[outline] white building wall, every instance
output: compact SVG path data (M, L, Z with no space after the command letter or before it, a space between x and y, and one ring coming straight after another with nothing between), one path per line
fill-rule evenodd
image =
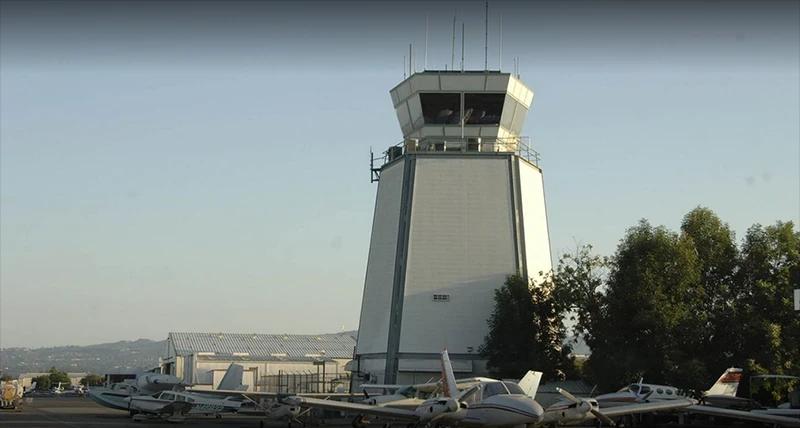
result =
M402 189L405 159L389 166L382 171L378 187L363 297L357 345L357 354L381 353L386 352L392 291L398 235L398 228L402 194Z
M399 352L432 353L446 347L452 353L477 353L487 333L487 321L493 307L493 291L502 285L506 276L515 272L515 260L510 182L510 162L508 157L455 157L438 155L434 157L419 157L416 164L402 320L401 336ZM450 302L437 302L433 300L433 294L450 294Z
M517 161L519 170L521 198L522 203L521 212L523 222L525 251L528 276L536 281L540 280L539 272L548 273L552 268L552 263L544 194L543 181L541 170L518 157Z

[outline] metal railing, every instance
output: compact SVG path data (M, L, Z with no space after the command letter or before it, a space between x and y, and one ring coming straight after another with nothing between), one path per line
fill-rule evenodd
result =
M513 153L538 167L540 159L540 154L531 148L530 138L526 136L502 138L492 137L427 137L419 139L407 139L394 145L378 156L371 152L370 163L372 182L379 181L381 168L386 164L406 154L425 153Z

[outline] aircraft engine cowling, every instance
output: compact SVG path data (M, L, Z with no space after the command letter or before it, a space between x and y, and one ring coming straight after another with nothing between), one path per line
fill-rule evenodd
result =
M456 421L462 419L466 416L467 404L454 399L450 398L431 402L419 407L415 412L422 422L430 422L436 420L445 419L451 421Z

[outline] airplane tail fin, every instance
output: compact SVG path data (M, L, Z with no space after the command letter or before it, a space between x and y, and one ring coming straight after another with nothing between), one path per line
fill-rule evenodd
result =
M705 392L706 395L713 395L736 396L742 375L742 368L728 368L710 389Z
M238 390L242 387L243 371L243 366L236 364L232 363L229 367L219 384L217 389L222 390Z
M449 356L446 349L441 352L442 374L442 378L444 389L444 397L456 397L458 394L458 390Z
M518 384L523 391L524 391L526 395L535 399L542 376L542 372L534 371L528 371L524 377L520 380Z

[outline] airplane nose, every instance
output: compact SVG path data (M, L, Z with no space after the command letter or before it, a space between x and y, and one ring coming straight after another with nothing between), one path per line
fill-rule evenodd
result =
M540 404L530 397L520 395L518 396L508 396L513 399L513 407L525 414L529 418L534 420L528 423L537 423L541 421L544 414L544 410Z

